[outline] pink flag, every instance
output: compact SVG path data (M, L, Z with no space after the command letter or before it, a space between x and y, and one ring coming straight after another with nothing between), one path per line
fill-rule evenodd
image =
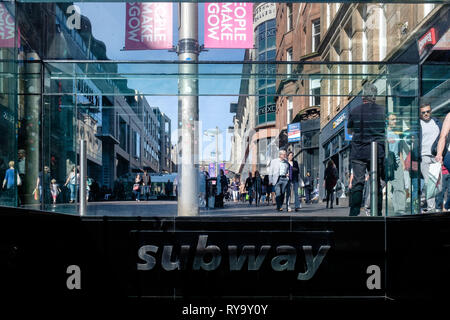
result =
M11 48L15 47L15 19L11 15L4 5L4 4L0 3L0 48Z
M172 19L172 12L173 4L168 2L162 3L135 3L126 3L126 33L125 46L124 50L137 50L160 49L167 49L172 48L172 38L173 34Z
M253 3L205 3L205 33L204 40L206 48L253 48Z

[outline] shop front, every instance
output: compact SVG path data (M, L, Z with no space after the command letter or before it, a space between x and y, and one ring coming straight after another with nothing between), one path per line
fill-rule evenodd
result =
M350 147L351 135L348 134L347 127L347 121L349 113L353 107L359 105L362 101L361 97L356 97L340 112L329 122L322 128L319 140L319 163L320 163L318 176L319 182L324 180L324 174L328 161L332 160L335 164L338 171L339 179L347 189L351 172L350 151ZM323 199L325 195L325 191L323 187L323 183L319 183L320 188L319 189L320 198Z

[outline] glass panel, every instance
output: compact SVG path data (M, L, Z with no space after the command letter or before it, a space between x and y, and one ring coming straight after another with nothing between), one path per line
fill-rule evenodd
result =
M41 205L45 210L74 214L78 213L80 174L80 168L78 164L79 152L79 139L87 139L88 169L93 161L98 161L92 153L95 130L92 126L93 120L83 108L77 109L77 95L56 95L54 96L45 96L42 114L43 123L41 168L38 174L39 178L40 199ZM50 82L50 86L60 87L58 81Z
M0 203L6 205L23 205L52 211L51 180L64 187L72 167L78 164L80 137L87 141L88 175L95 191L100 199L135 200L134 178L146 170L154 177L139 188L139 199L166 196L178 188L174 173L183 154L183 135L179 127L187 122L199 133L191 151L185 151L184 155L194 155L193 165L218 171L218 163L225 163L224 169L240 175L265 167L261 150L265 145L262 139L270 139L270 157L276 157L278 149L297 148L288 142L287 121L300 122L304 131L303 145L315 150L301 151L301 164L323 179L323 163L331 157L337 164L341 178L345 178L351 164L347 120L353 108L362 103L363 87L369 83L377 87L376 102L385 109L387 133L379 143L394 153L394 165L383 164L386 173L398 165L387 184L383 207L385 215L420 213L420 196L424 195L419 170L420 135L419 106L429 102L434 116L442 120L448 111L449 91L448 83L449 73L447 40L449 8L436 2L432 5L386 2L381 4L345 2L329 11L326 3L301 3L307 10L299 10L299 3L292 3L292 31L286 35L286 3L255 3L254 30L254 47L243 49L200 48L199 62L177 60L178 20L177 4L173 2L173 47L166 50L124 50L125 2L2 2L1 13L11 15L14 21L4 28L14 36L0 39L0 97L2 137L0 179L5 180L9 161L16 161L5 182L9 189L0 193ZM77 211L78 187L75 187L75 203L70 203L70 192L62 190L56 201L55 211L73 213ZM198 113L190 117L178 110L184 100L198 104ZM199 45L205 43L204 4L199 3ZM293 101L292 116L286 114L289 99ZM181 94L182 83L186 79L191 82ZM95 214L104 214L107 210L99 205ZM389 117L394 115L397 121L389 127ZM209 141L202 135L205 131L210 133ZM171 207L175 213L178 205L174 202ZM286 65L288 52L292 64Z

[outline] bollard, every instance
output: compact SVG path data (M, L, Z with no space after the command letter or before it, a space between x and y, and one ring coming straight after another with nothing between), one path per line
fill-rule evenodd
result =
M80 140L80 201L79 212L80 216L84 216L86 213L87 200L86 199L87 177L87 142L84 140Z
M378 174L377 169L378 157L377 146L378 148L377 142L373 141L372 143L371 141L371 169L370 167L371 186L370 191L371 189L371 216L377 216L378 214L378 187L377 178Z

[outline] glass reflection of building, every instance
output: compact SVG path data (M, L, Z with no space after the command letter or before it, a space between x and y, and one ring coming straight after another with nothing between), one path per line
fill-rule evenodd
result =
M258 94L258 106L257 110L258 118L257 122L258 126L266 124L275 121L275 114L276 110L275 103L275 79L276 69L274 64L259 64L259 74L268 76L261 76L257 81L256 89ZM276 23L274 18L261 23L255 27L255 32L257 36L257 50L258 56L257 61L261 62L268 61L266 62L275 61L276 53Z
M256 109L255 131L252 140L254 147L250 152L252 153L252 166L248 168L254 171L258 170L263 174L267 174L267 166L269 161L276 156L277 151L274 143L274 140L277 135L275 128L276 112L275 96L276 92L276 65L270 63L276 61L276 7L275 3L263 3L255 5L254 11L254 29L255 45L254 60L261 62L270 62L266 64L258 64L253 66L258 69L258 76L255 83L256 101Z
M168 160L162 160L161 152L168 154L170 143L161 133L167 133L170 139L170 126L159 119L145 97L129 87L127 80L119 75L124 64L96 62L108 59L105 44L93 37L90 21L81 14L79 27L72 28L66 24L70 14L66 11L72 3L30 3L10 1L0 3L0 16L19 37L0 37L0 91L0 179L4 178L9 161L15 161L18 170L24 166L21 190L4 191L0 195L0 204L16 206L18 195L23 194L25 203L39 205L39 200L33 197L39 174L46 165L59 184L63 184L69 172L78 162L78 140L83 137L88 140L88 175L111 187L117 178L147 167L151 171L161 171ZM413 138L418 130L418 106L424 102L429 102L436 115L442 117L448 112L448 54L449 4L407 4L371 5L354 3L324 4L321 9L321 21L313 20L313 46L328 65L321 65L319 76L304 81L312 98L311 106L320 104L321 112L320 166L323 170L327 159L337 159L341 180L349 173L348 141L340 115L348 111L365 81L375 82L379 89L379 100L386 104L387 111L396 113L402 124L402 132L409 135L407 143L412 148ZM261 170L262 174L268 161L276 156L276 149L270 148L278 134L274 124L274 70L269 63L253 65L247 73L259 75L257 79L252 78L245 84L247 95L240 95L238 105L248 115L241 117L240 124L246 133L238 137L244 145L239 154L243 155L245 165L238 172ZM246 51L246 61L269 62L274 60L275 5L270 3L257 3L254 12L254 26L255 48ZM314 147L318 142L315 133L308 134L303 126L303 148ZM382 61L393 65L363 65L364 61ZM18 165L18 149L25 155ZM107 74L112 77L92 77L92 74ZM67 62L71 60L78 61L89 60L95 63ZM422 42L432 34L436 36L429 41ZM289 69L294 74L300 70Z
M87 174L101 185L112 189L115 179L146 168L150 172L160 172L159 154L161 141L158 137L159 121L154 111L158 107L151 107L146 98L133 89L128 88L126 79L85 76L91 74L118 74L119 65L115 63L52 63L47 60L108 60L105 43L93 37L91 23L87 17L80 15L79 24L68 25L71 3L18 3L0 3L1 19L17 24L16 42L7 43L2 40L0 52L2 78L0 85L3 94L0 100L1 121L0 176L3 180L9 161L19 162L22 183L19 189L0 194L0 202L4 205L15 205L19 203L39 207L40 199L34 195L45 165L49 167L51 179L55 179L60 186L64 185L71 171L79 162L79 139L87 140ZM170 120L165 116L164 121L164 149L170 144ZM49 181L44 179L47 185L42 188L44 203L49 197ZM164 162L170 163L170 153ZM18 158L18 150L25 155ZM66 202L64 194L59 201ZM113 92L120 94L106 95Z

